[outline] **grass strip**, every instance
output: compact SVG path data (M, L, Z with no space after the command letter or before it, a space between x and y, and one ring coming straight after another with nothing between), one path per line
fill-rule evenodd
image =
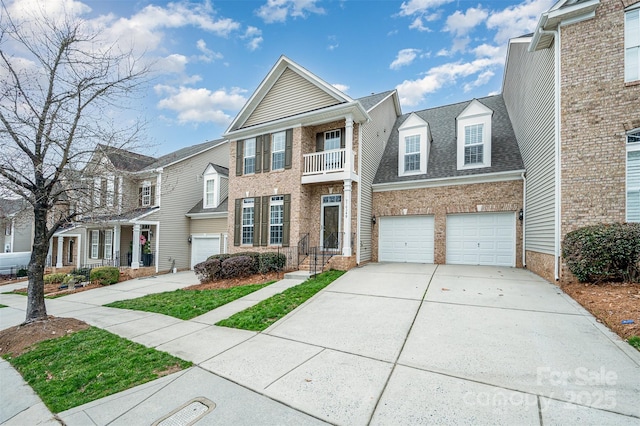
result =
M226 319L220 321L215 325L254 331L262 331L289 313L332 282L344 274L344 271L337 271L334 270L325 272L307 280L297 286L293 287L262 301L255 305L242 311L237 313Z
M9 306L6 305L0 304L0 308L5 308Z
M21 374L25 380L37 393L50 410L57 413L150 381L170 373L189 367L191 363L161 352L130 341L103 330L92 327L62 337L38 343L28 352L16 357L4 356Z
M640 351L640 336L633 336L629 338L628 339L628 343L633 347Z
M249 294L275 282L275 280L264 284L256 284L240 286L224 289L192 290L179 290L147 295L139 298L113 302L103 306L158 313L167 315L184 320L189 320Z

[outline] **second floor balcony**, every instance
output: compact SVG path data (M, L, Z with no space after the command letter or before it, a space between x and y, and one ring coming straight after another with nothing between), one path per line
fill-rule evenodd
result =
M357 176L355 172L355 154L353 151L347 152L347 149L338 149L307 154L304 154L304 164L302 176L302 184L336 181L347 179L357 180Z

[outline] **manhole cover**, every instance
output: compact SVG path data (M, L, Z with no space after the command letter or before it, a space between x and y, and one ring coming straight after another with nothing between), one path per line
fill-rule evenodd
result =
M153 423L153 426L187 426L191 425L215 408L215 403L203 397L199 397L187 402L159 420Z

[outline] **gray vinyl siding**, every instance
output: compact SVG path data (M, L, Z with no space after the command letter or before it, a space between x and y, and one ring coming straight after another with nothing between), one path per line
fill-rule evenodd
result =
M526 193L525 250L549 254L554 254L555 219L555 165L554 116L554 47L535 52L528 52L529 43L511 43L504 81L503 96L516 135L526 171Z
M170 269L172 262L168 258L175 259L175 268L189 268L191 248L188 242L188 237L190 233L190 220L185 214L203 198L203 183L202 174L208 165L212 163L227 167L229 163L229 143L225 142L207 151L164 168L162 179L162 188L161 207L157 217L160 222L159 237L159 253L157 253L158 270L162 271Z
M191 220L191 234L222 234L227 233L227 219L225 218L192 219Z
M397 118L393 96L389 96L380 104L369 112L371 119L369 123L362 125L361 131L362 167L360 178L361 192L361 202L360 206L361 220L359 232L360 238L360 262L371 261L372 249L372 225L371 221L372 211L372 184L392 128Z
M27 219L32 219L32 215L28 218L22 218L20 217L16 219L14 230L13 252L26 252L32 250L33 237L32 228L32 224ZM2 231L4 232L4 228Z
M228 188L229 180L228 178L224 176L220 178L220 196L219 200L221 204L228 196Z
M337 100L300 75L288 68L287 68L241 127L246 127L305 112L337 104Z

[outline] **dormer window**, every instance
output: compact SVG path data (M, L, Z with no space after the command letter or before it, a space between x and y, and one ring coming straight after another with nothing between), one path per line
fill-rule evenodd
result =
M208 209L217 208L220 204L227 197L228 179L228 169L210 163L205 169L202 176L203 180L203 208Z
M205 180L205 188L204 207L210 207L215 206L215 178L209 178Z
M144 181L142 185L141 194L141 205L144 206L149 206L151 205L152 191L151 182L147 181Z
M399 176L426 174L427 170L428 156L431 139L431 135L428 123L413 112L398 129L399 134L398 173Z
M457 135L457 170L491 167L491 127L493 111L477 100L473 100L469 104L456 119L457 123L456 129Z

